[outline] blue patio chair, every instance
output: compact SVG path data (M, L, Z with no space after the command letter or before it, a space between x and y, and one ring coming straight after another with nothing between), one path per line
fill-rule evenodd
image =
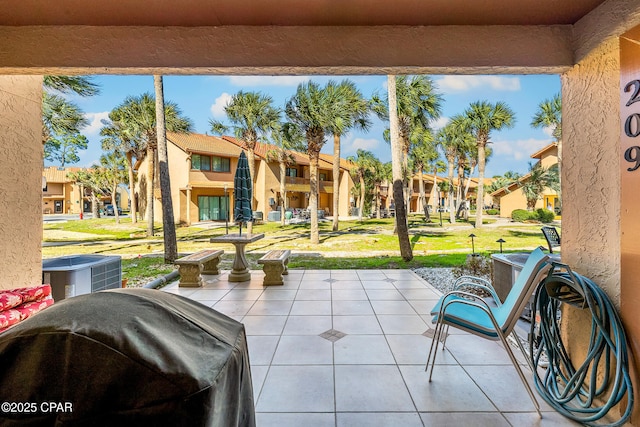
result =
M535 289L551 267L548 261L549 257L538 247L531 253L503 303L499 299L489 282L465 277L461 278L453 289L440 299L431 311L436 326L426 365L425 372L431 366L429 381L431 381L439 342L443 341L443 351L446 344L447 331L450 326L463 330L483 338L496 341L501 341L508 354L538 413L541 417L539 405L507 341L507 337L511 334L515 335L514 328L520 315ZM463 287L471 287L485 290L492 295L496 305L491 305L482 298L472 293L459 289ZM517 336L515 340L530 366L530 360Z

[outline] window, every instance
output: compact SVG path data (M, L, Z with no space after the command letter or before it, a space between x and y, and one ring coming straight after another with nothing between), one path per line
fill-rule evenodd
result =
M286 176L293 177L297 177L297 172L298 172L296 168L287 168L286 171Z
M327 173L319 173L319 180L322 181L327 181Z
M216 172L230 172L230 158L214 157L216 156L212 157L213 171Z
M193 154L191 159L192 164L191 169L194 170L208 171L221 172L230 172L230 159L221 157Z
M211 169L210 161L210 157L205 155L193 154L192 157L192 164L191 169L194 170L210 171Z

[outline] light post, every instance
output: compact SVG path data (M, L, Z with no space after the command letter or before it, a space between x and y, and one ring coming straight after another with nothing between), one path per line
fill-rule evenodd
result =
M224 182L224 191L226 211L225 214L225 222L226 234L228 234L228 226L229 206L229 202L227 192L228 188L228 184Z
M503 243L507 242L503 239L501 238L496 241L497 242L500 244L500 253L503 253Z
M468 236L469 238L470 236L472 243L472 256L475 256L475 252L474 239L476 237L473 233Z

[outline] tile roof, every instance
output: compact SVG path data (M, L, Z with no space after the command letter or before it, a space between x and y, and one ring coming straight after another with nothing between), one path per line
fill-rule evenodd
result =
M538 151L532 154L530 157L536 159L541 159L542 155L551 150L557 148L557 144L558 143L554 142L544 147Z
M230 143L226 140L220 137L193 133L182 134L182 133L167 132L167 139L186 152L191 152L207 154L214 154L237 157L239 156L242 149L238 146Z
M43 171L43 175L48 183L58 183L75 182L67 177L67 174L71 172L77 172L85 168L75 167L62 168L53 166L51 167L45 167Z

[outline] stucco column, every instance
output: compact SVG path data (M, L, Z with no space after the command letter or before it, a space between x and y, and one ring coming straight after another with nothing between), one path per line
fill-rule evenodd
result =
M186 193L186 221L187 225L191 225L191 195L192 191L191 188L187 188Z
M0 76L0 168L1 172L0 177L0 215L0 249L0 288L13 288L37 285L42 281L41 253L42 231L42 184L43 162L41 105L42 101L42 76Z

